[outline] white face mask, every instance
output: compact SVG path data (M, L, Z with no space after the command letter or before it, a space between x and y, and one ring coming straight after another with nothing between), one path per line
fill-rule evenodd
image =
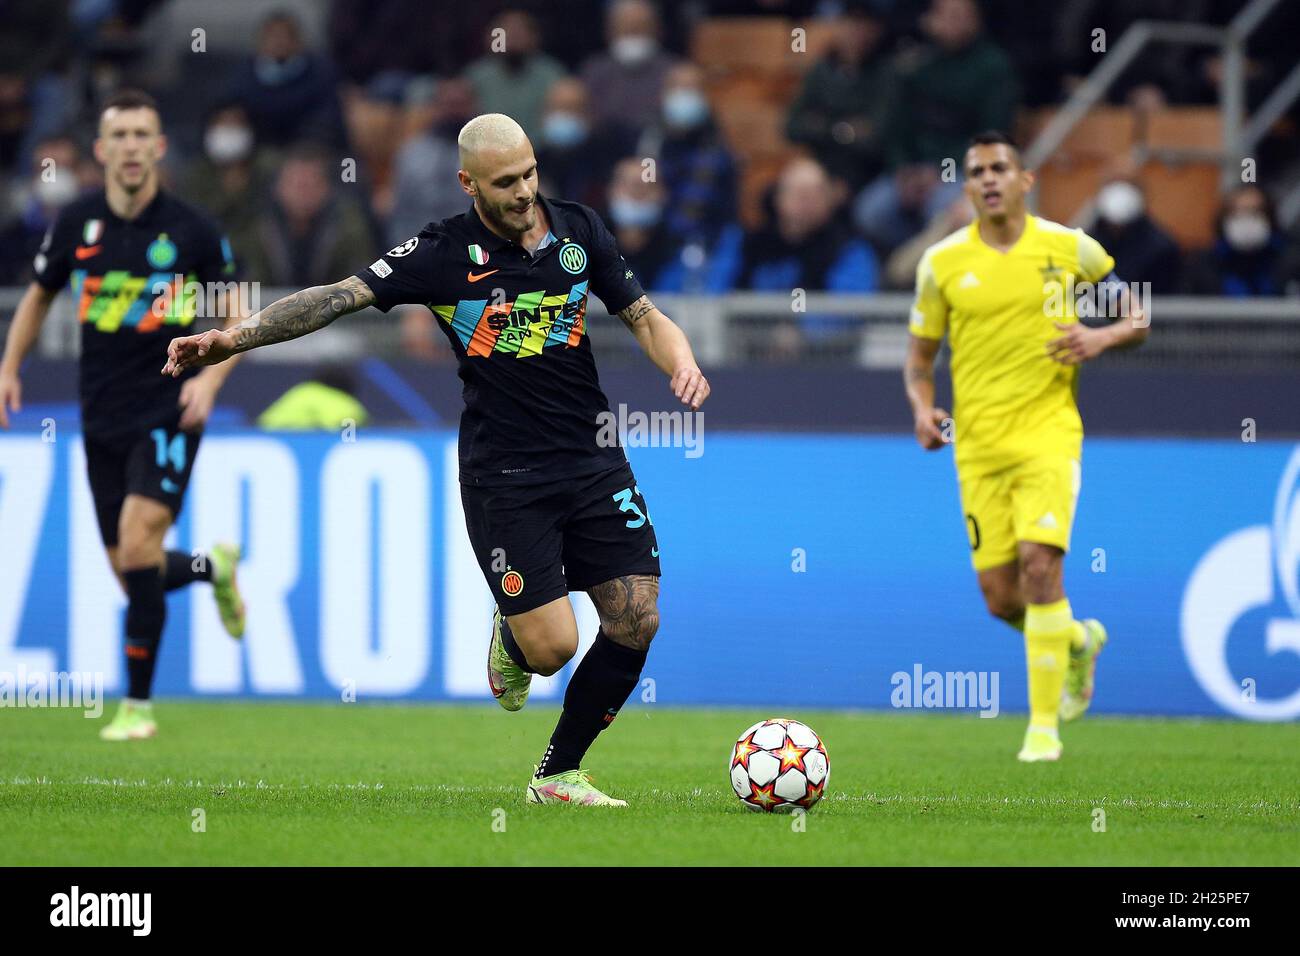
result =
M242 160L251 152L253 141L252 131L247 127L222 124L207 129L204 140L206 153L213 162L221 164Z
M709 105L707 99L700 92L690 89L677 89L665 94L663 101L663 113L666 123L674 128L683 130L696 128L706 121L709 115Z
M632 35L616 38L611 45L611 54L616 61L626 66L637 65L650 59L657 50L657 42L654 37L645 35Z
M39 176L34 188L36 199L43 207L59 209L77 197L78 189L76 181L70 173L56 170L55 175L49 180Z
M1224 221L1224 232L1226 240L1235 251L1247 253L1257 251L1268 244L1271 234L1271 229L1267 217L1259 213L1234 213Z
M1140 216L1144 207L1143 198L1140 191L1131 183L1120 181L1107 184L1098 195L1096 202L1097 212L1101 218L1112 225L1121 226L1128 224Z

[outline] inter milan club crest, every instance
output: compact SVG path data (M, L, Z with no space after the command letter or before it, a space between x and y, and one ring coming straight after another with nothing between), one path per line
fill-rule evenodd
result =
M85 222L83 229L83 244L87 246L93 246L98 242L103 233L103 221L99 219L90 219Z
M559 258L561 266L570 274L578 275L585 269L587 261L586 253L582 246L576 243L567 243L560 251Z
M501 582L502 591L508 596L515 597L522 593L524 586L524 580L522 574L513 570L509 570L503 576Z
M486 264L489 258L489 254L478 244L470 244L467 248L469 258L473 264L480 266Z
M177 247L168 237L166 233L162 233L147 247L146 256L151 266L155 269L165 269L171 267L177 260Z

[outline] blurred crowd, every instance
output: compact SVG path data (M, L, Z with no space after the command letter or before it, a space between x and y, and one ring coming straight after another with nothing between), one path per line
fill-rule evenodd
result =
M588 203L603 215L647 288L665 292L808 289L855 292L908 287L925 246L971 220L959 179L940 176L942 160L961 156L968 137L987 128L1015 129L1019 110L1061 102L1097 60L1089 45L1098 26L1114 40L1139 17L1224 24L1242 4L1225 0L1059 0L1032 17L1018 0L768 0L665 3L631 0L480 4L476 10L425 0L310 0L274 7L248 0L212 8L194 0L5 0L0 56L0 158L5 205L0 227L0 286L26 283L32 254L61 205L102 183L90 150L98 101L120 86L143 86L160 100L170 144L164 171L169 188L208 210L225 228L247 277L275 287L336 281L433 221L469 207L457 181L456 133L477 112L505 112L520 121L535 144L543 193ZM1208 248L1183 249L1150 213L1139 176L1116 175L1095 195L1093 233L1113 252L1123 277L1151 281L1156 291L1243 296L1300 294L1300 240L1279 218L1270 191L1251 183L1225 193ZM787 155L764 183L751 213L742 207L747 145L718 121L718 91L708 63L691 60L693 30L707 18L765 13L825 26L828 40L781 106ZM1141 60L1112 91L1113 102L1141 107L1216 102L1221 64L1212 50L1172 46ZM1257 105L1293 65L1297 10L1250 47L1248 105ZM1296 158L1293 113L1261 159L1274 167ZM199 37L192 28L216 17L226 28Z

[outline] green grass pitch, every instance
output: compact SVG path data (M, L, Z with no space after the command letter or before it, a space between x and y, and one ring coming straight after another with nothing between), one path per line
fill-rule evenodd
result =
M1065 729L1065 758L1056 765L1020 765L1014 758L1023 728L1019 715L986 720L971 716L798 712L825 739L832 765L828 795L796 829L790 817L747 812L730 792L726 760L734 737L768 711L686 710L631 704L594 747L588 763L599 785L632 803L627 810L524 805L524 784L556 718L555 707L532 707L512 716L494 707L161 701L156 707L162 733L152 741L109 745L96 739L98 724L71 710L5 710L0 716L0 865L368 865L543 864L1239 865L1300 863L1300 725L1091 717ZM194 832L195 810L203 810L205 832Z

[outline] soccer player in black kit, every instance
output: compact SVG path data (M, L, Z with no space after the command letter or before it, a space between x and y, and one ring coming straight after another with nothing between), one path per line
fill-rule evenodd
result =
M236 639L244 633L244 608L234 579L240 549L218 544L206 555L163 550L163 537L179 513L203 428L230 367L161 380L156 371L175 332L193 323L199 303L195 284L232 282L235 269L229 246L207 217L159 188L157 165L167 148L157 107L146 93L125 90L109 99L101 112L94 154L105 170L105 191L66 205L47 234L34 263L35 277L17 308L0 365L0 426L9 427L8 412L21 410L20 366L35 342L53 299L66 284L73 296L81 334L79 387L86 465L100 533L112 567L128 598L124 627L128 691L114 718L99 734L103 739L118 741L152 738L158 730L149 698L166 613L165 592L202 580L211 582L224 627Z
M480 566L497 602L488 660L489 685L502 706L512 711L524 706L532 674L554 674L576 654L579 636L567 592L585 589L598 611L601 629L567 685L562 716L525 792L528 802L626 806L596 789L580 763L600 731L612 721L638 681L659 622L657 603L660 569L657 543L646 504L621 447L600 440L600 415L609 413L584 325L587 296L593 292L627 325L683 404L698 410L710 391L682 331L650 303L599 217L585 205L540 197L533 148L519 124L503 114L485 114L468 122L459 134L460 184L474 202L469 212L429 225L354 276L283 298L232 328L174 339L163 374L177 375L254 348L301 336L371 304L385 311L400 303L422 303L433 311L457 355L465 402L459 437L460 480L467 528Z

